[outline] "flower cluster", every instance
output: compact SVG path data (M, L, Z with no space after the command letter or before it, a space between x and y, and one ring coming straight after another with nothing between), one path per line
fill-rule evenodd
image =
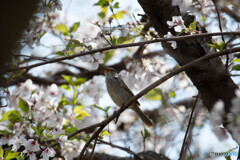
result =
M99 53L94 54L88 55L90 54L81 57L79 58L83 61L82 62L88 63L89 68L90 70L94 70L98 69L99 65L99 64L103 64L104 62L105 54L101 52Z
M77 157L76 153L79 153L81 143L72 140L68 140L63 129L64 125L71 119L71 115L67 113L69 112L64 107L58 96L62 94L62 90L58 88L56 84L52 84L51 86L47 87L40 87L34 84L31 80L27 80L25 83L21 83L12 91L12 95L8 95L7 99L9 106L14 110L10 110L3 114L0 124L0 131L3 135L0 139L0 147L3 147L3 145L7 145L11 146L11 151L17 152L22 145L26 149L22 152L28 155L31 160L36 160L37 158L35 153L42 150L41 159L47 160L51 157L55 157L56 151L44 143L42 143L48 140L48 139L57 138L59 143L61 147L61 153L65 153L67 152L72 156L61 154L67 159L72 159L72 157ZM70 145L72 149L68 149Z

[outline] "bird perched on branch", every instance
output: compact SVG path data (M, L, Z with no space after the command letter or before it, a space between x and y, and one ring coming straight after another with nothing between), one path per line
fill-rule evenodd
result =
M123 81L118 75L116 71L112 68L108 68L106 69L105 70L106 84L107 90L110 96L114 103L120 107L130 99L135 96L134 95L132 92L126 85ZM153 126L153 124L151 121L143 112L139 107L139 105L140 105L138 101L136 101L129 107L133 110L134 110L141 119L145 125L149 127Z

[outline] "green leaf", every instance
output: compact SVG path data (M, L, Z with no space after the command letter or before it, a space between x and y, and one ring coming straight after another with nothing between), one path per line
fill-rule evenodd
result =
M11 130L15 129L14 128L14 126L12 122L11 121L8 125L8 128Z
M130 35L126 36L120 37L117 39L117 44L119 44L132 43L134 40L134 36Z
M64 24L60 24L56 26L55 29L59 30L61 32L65 35L67 36L68 34L68 29Z
M109 16L115 19L123 19L124 18L123 15L126 14L126 11L118 11L118 12L111 16Z
M170 96L174 98L176 97L176 95L175 91L173 91L169 93Z
M13 76L10 78L15 78L22 75L22 74L26 72L26 69L21 69L23 70L20 70L13 72Z
M117 40L115 36L112 36L111 41L111 42L113 46L117 44Z
M70 104L72 104L68 101L67 101L63 93L61 99L61 100L58 105L58 107L60 107Z
M12 123L18 122L22 122L23 120L20 112L18 111L14 111L16 112L12 112L8 117L9 121L14 122Z
M192 31L196 30L196 20L193 21L195 22L192 22L189 26L190 31Z
M69 32L74 32L79 28L80 24L80 22L77 22L73 24L70 28Z
M157 88L155 89L153 89L144 96L149 100L162 100L162 90Z
M223 40L220 44L221 51L225 46L225 42Z
M56 54L61 56L65 56L65 53L63 51L59 51L54 54Z
M108 131L102 131L101 134L105 136L110 136L110 135Z
M76 82L75 80L74 83L75 85L79 86L85 82L86 82L87 78L77 78Z
M101 6L108 2L108 0L99 0L98 2L93 5L97 6Z
M32 125L31 127L39 137L41 136L39 131L38 131L37 127L35 127Z
M18 105L20 109L26 113L28 113L29 109L29 105L27 101L23 100L20 96L19 99L19 104Z
M60 86L62 87L61 88L65 89L69 91L71 91L71 89L69 85L64 84Z
M149 135L149 133L145 127L143 132L142 130L141 133L141 134L144 139L146 139Z
M84 116L85 117L89 117L91 115L85 110L80 110L76 115L75 119L82 120Z
M232 62L235 62L240 63L240 58L239 58L232 60Z
M67 50L78 47L82 46L81 47L84 45L77 40L70 40L66 47L66 51Z
M100 12L99 14L98 12L98 16L103 19L107 16L106 15L104 12Z
M119 8L119 2L117 2L112 6L115 8Z
M14 115L17 115L16 119L17 118L22 115L21 114L19 111L13 110L11 110L3 114L2 118L1 118L0 122L7 120L11 120L8 118L10 118Z
M19 156L19 152L9 151L6 157L6 160L10 160L18 157Z
M76 114L80 113L78 112L80 111L85 107L81 105L78 106L77 105L74 109L74 113Z
M66 136L67 135L72 133L76 131L78 129L75 127L69 127L71 128L67 128L65 131Z
M238 65L234 65L232 68L232 70L234 70L239 71L240 69L240 64L236 64Z
M1 146L0 147L0 157L3 157L4 152Z
M0 130L0 133L4 135L9 134L9 131L5 130Z
M73 84L73 77L69 75L66 75L62 74L62 76L68 83L69 84Z
M110 51L108 51L104 52L105 55L104 60L104 64L106 64L110 58L114 55L114 50Z

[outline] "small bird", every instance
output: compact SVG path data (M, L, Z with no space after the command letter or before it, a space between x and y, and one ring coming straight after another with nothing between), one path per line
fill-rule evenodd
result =
M120 107L126 102L133 97L134 97L134 94L132 92L126 85L121 78L120 78L114 68L108 68L106 69L105 70L106 84L107 90L110 96L114 103ZM138 101L136 101L129 107L133 110L134 110L141 119L146 126L149 127L153 126L153 124L151 121L143 112L139 107L139 105L140 105Z

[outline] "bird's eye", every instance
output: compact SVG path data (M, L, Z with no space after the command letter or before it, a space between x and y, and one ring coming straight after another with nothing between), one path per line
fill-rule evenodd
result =
M110 70L113 71L115 70L111 68Z

